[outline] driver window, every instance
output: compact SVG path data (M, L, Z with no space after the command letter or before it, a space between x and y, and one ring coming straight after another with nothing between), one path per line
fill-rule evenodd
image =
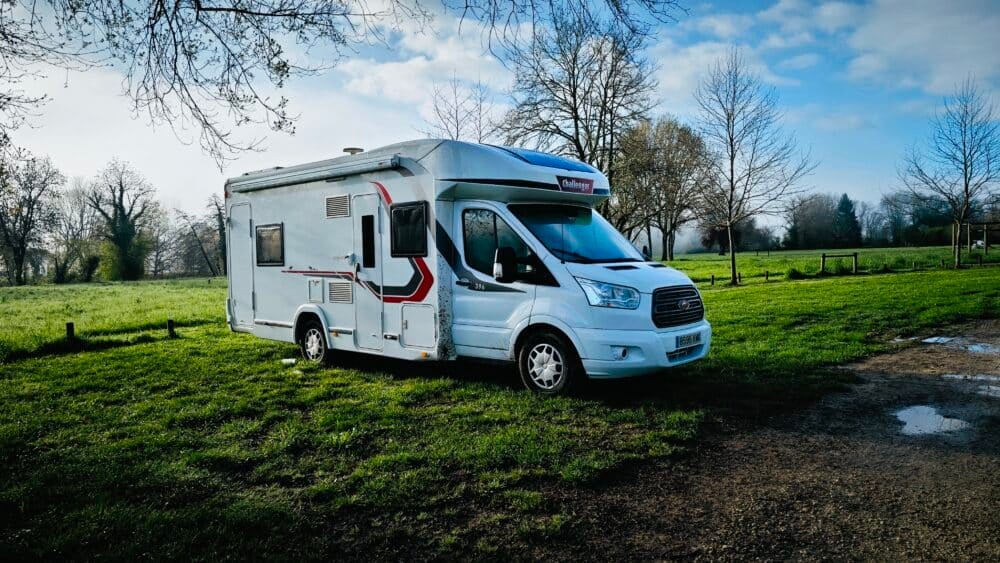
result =
M525 274L531 272L534 261L534 255L524 241L510 228L508 224L493 211L484 209L472 209L463 211L463 231L465 260L468 266L492 278L495 254L498 247L508 246L514 249L515 254L518 258L518 273Z

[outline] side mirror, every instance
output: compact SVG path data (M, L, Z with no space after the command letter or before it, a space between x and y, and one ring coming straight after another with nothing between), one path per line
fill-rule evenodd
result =
M515 281L517 272L517 259L513 248L509 247L501 247L496 250L493 272L494 277L498 282L505 283L509 283Z

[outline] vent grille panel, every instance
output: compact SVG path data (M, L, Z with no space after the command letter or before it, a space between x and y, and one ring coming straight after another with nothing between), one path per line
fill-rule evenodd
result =
M330 281L328 287L328 299L329 303L353 303L353 283L350 281Z
M350 199L349 195L340 195L326 198L326 218L342 218L350 216Z
M657 328L675 327L694 323L700 321L704 318L704 306L694 286L674 286L656 289L653 294L652 312L652 319ZM686 304L684 309L682 304Z

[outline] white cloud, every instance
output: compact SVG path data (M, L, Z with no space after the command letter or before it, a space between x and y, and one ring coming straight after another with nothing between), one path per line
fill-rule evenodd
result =
M730 39L742 35L748 31L753 24L753 18L747 15L739 14L712 14L685 21L682 25L687 28L696 30L702 33L708 34L721 39Z
M839 1L822 4L816 8L815 19L817 25L825 31L829 33L855 25L860 17L862 10L860 6Z
M805 53L785 59L778 64L779 68L787 70L801 70L813 67L821 60L820 56L815 53Z
M877 0L863 12L858 26L850 36L849 44L858 54L849 65L848 76L857 80L866 80L898 87L918 87L928 93L939 95L951 92L956 85L970 75L995 88L1000 80L1000 13L994 1L941 2L933 0Z
M417 28L412 24L402 26L397 43L400 51L397 57L380 60L373 58L353 59L339 66L335 71L345 78L347 91L398 103L422 105L426 116L426 104L431 96L434 84L446 81L454 77L467 82L480 81L497 93L508 88L513 78L511 72L484 48L481 42L482 32L473 21L460 22L452 16L443 13L437 17L437 30Z
M784 33L799 33L810 30L814 25L814 21L812 17L812 7L803 0L780 0L774 4L758 13L758 17L763 21L777 24Z
M399 104L391 105L346 93L339 87L331 87L329 76L300 81L286 92L300 116L294 135L270 132L264 127L243 127L233 133L243 140L268 135L263 152L244 153L221 173L212 159L203 153L197 144L182 144L168 127L151 127L145 118L133 119L128 98L115 95L121 88L121 75L108 69L93 69L85 72L40 79L29 85L32 91L48 92L52 99L32 121L32 127L24 127L13 133L14 142L40 155L49 155L66 176L91 178L114 156L130 162L148 178L157 190L159 197L166 207L200 211L211 194L221 193L225 179L245 171L340 156L343 146L358 146L370 148L421 136L416 131L422 122L415 110Z
M824 131L829 131L833 132L863 129L872 126L871 122L863 116L856 114L836 114L818 117L813 121L817 129Z
M784 113L786 120L790 123L797 126L806 126L814 128L820 131L831 132L838 132L864 129L873 126L872 120L860 113L838 108L831 108L819 103L809 103L787 109Z
M803 46L814 42L815 38L811 33L803 31L795 33L786 33L782 32L769 34L760 44L760 47L764 49L789 49Z
M41 78L26 86L31 92L48 93L52 99L29 126L15 132L14 141L36 153L50 155L66 176L91 177L114 156L133 163L153 183L166 207L200 211L209 195L221 192L225 179L249 170L306 162L339 156L344 146L376 147L422 136L433 82L446 80L454 74L462 79L481 80L496 90L506 88L511 74L481 49L479 32L465 22L462 37L457 36L457 21L437 18L446 25L443 31L421 30L407 21L393 36L395 49L366 48L365 53L380 53L379 58L352 58L324 75L298 78L282 91L290 100L290 112L298 115L294 135L272 132L263 126L244 126L233 131L237 139L245 140L266 137L262 152L244 153L220 172L212 159L195 144L183 144L167 126L153 128L143 116L133 120L129 99L121 95L122 74L108 68ZM181 137L197 140L197 134L188 130Z
M718 41L708 41L687 45L681 45L668 38L664 38L650 49L650 58L658 64L657 78L659 85L660 111L684 117L690 117L696 114L696 106L693 96L695 89L710 68L719 60L728 54L733 45L729 43ZM743 45L741 51L750 69L759 75L764 83L776 86L798 85L798 81L778 75L771 70L756 51Z

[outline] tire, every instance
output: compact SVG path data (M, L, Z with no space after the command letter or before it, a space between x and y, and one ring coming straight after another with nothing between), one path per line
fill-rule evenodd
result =
M518 367L523 384L531 391L545 395L567 395L580 386L585 378L585 373L577 353L571 342L561 334L550 330L542 330L527 337L518 350Z
M304 361L320 364L328 362L330 354L327 341L325 337L322 324L316 318L311 318L303 321L299 339L299 345Z

